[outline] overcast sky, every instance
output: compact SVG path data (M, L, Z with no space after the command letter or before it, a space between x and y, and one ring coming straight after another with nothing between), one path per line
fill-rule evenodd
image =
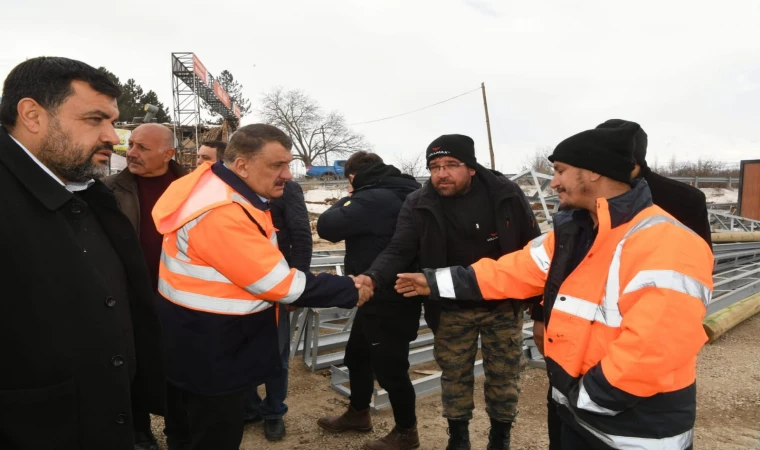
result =
M473 0L293 1L135 1L113 2L0 0L0 40L6 43L0 55L0 80L23 59L43 55L72 57L96 66L105 66L123 80L134 78L146 89L154 89L165 106L172 104L170 53L185 51L195 52L214 76L227 69L244 84L244 92L257 108L261 94L276 86L302 89L328 109L341 111L351 124L407 112L457 95L486 83L497 169L514 173L537 148L553 147L564 138L615 117L638 121L649 134L649 162L667 163L674 154L679 161L707 157L730 162L760 158L760 3L756 0L715 1L643 0L622 2L610 0L542 1ZM356 127L386 160L421 153L440 134L461 133L475 138L478 161L488 162L488 143L481 95L475 92L434 108L400 118ZM242 122L256 122L256 112Z

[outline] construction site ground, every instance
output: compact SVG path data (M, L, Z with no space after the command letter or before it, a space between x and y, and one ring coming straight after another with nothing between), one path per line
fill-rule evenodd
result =
M698 411L694 450L760 450L760 316L755 316L740 325L712 344L706 345L700 354L698 366ZM347 399L331 389L329 369L311 373L299 357L291 361L288 400L289 412L284 418L287 428L287 435L281 442L265 441L262 423L246 425L241 450L282 450L291 449L340 450L361 449L366 440L381 437L390 431L394 425L391 408L387 408L372 414L374 431L370 433L348 433L336 435L321 430L316 423L318 418L327 414L341 414L349 404ZM519 417L513 431L512 450L531 450L546 449L548 444L545 428L546 410L547 377L542 369L528 368L524 373L519 406ZM441 416L442 407L439 393L433 393L417 399L417 410L421 449L445 449L447 440L446 421ZM476 379L474 418L470 426L473 449L486 449L489 424L483 397L483 378ZM164 450L162 418L154 417L153 423L154 431ZM417 370L436 370L435 362L410 368L413 379L422 376Z

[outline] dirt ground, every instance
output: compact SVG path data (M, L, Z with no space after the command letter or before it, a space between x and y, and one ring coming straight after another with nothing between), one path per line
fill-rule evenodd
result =
M698 450L760 450L760 349L760 316L756 316L737 327L713 344L707 345L700 354L698 372L698 415L694 448ZM392 411L388 408L372 414L374 431L366 434L354 433L335 435L322 431L316 424L317 419L326 414L340 414L347 406L348 400L332 390L330 384L329 369L314 373L308 371L299 357L290 364L289 412L285 417L287 435L284 440L276 443L267 442L263 435L263 424L247 425L240 450L277 450L296 449L341 450L360 449L366 440L383 436L393 428ZM513 431L512 449L517 450L535 450L547 448L548 441L545 435L545 401L548 380L542 369L528 369L524 372L523 389L519 402L520 415ZM447 441L446 422L441 416L441 402L438 392L417 399L417 409L421 449L444 449ZM489 423L484 410L482 377L476 381L474 418L470 426L473 449L485 449ZM153 424L155 433L161 441L163 424L160 417L154 417Z

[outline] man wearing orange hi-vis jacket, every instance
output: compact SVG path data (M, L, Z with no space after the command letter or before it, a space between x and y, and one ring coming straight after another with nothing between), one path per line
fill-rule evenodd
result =
M547 370L562 426L562 449L627 449L691 450L696 412L696 356L707 339L701 324L711 296L713 259L709 246L698 236L652 202L646 180L632 181L634 135L640 127L632 122L619 128L586 130L561 142L549 158L554 164L553 188L557 190L562 211L554 217L554 230L533 240L523 249L495 260L483 259L468 267L425 270L423 274L400 274L396 289L407 296L425 295L442 300L528 298L542 293L546 325L544 341Z
M277 374L281 365L277 338L277 303L303 306L351 308L368 300L372 291L366 287L357 291L351 278L327 274L316 275L291 268L278 248L276 233L268 208L268 200L282 196L284 184L293 177L289 170L292 142L284 132L270 125L257 124L243 127L233 134L221 162L204 164L187 176L172 183L154 207L153 216L157 229L164 237L159 273L158 289L162 297L157 306L167 341L167 376L171 393L181 399L182 411L167 411L177 429L167 430L178 439L169 444L172 450L238 450L243 434L243 406L245 389Z

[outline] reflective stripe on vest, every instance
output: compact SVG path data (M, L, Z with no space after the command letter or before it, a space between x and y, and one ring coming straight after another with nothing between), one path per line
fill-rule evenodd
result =
M543 245L548 233L546 233L530 241L530 252L531 256L538 267L544 274L548 274L548 272L551 262L547 252Z
M620 450L639 450L646 449L669 450L684 450L690 447L693 441L693 429L675 436L657 439L655 438L646 438L623 436L619 436L601 432L576 416L575 420L577 423L609 447ZM567 407L572 412L568 398L561 393L558 389L553 387L552 390L552 398L557 402Z
M440 298L448 298L455 299L456 297L453 282L453 278L451 273L451 269L447 267L447 268L436 269L436 282L438 286L439 294Z
M191 309L196 310L213 313L229 315L242 315L260 312L272 306L272 303L259 300L237 299L233 299L213 297L183 291L176 289L170 285L163 279L159 279L158 288L162 295L172 302Z
M654 226L667 223L692 231L676 220L660 215L655 215L642 220L629 230L617 245L612 261L609 268L605 292L601 305L587 300L559 293L554 303L554 309L591 321L598 321L612 328L619 328L623 319L619 309L620 287L620 269L623 246L628 237L638 231ZM712 293L708 287L691 277L673 270L642 270L630 281L622 294L626 294L650 287L673 290L699 299L706 306L710 303ZM531 244L531 255L535 247Z

